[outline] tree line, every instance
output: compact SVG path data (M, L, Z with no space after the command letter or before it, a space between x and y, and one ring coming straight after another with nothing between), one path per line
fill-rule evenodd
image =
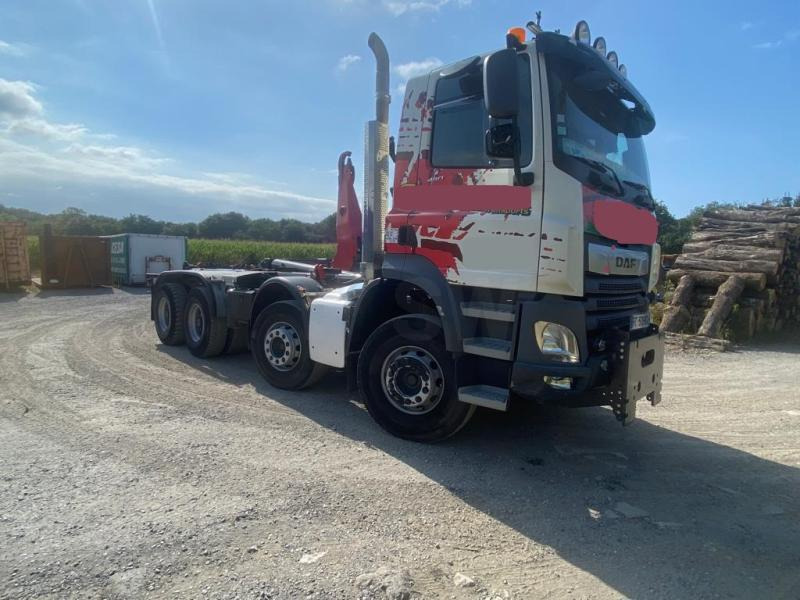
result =
M136 233L184 236L192 238L223 239L242 239L281 242L316 243L335 243L335 213L316 223L308 223L292 219L275 220L262 218L252 219L240 213L234 212L212 214L198 223L180 223L156 220L146 215L132 214L119 219L100 215L90 214L78 208L68 208L57 214L45 214L24 209L7 207L0 204L0 219L26 222L30 236L42 234L45 224L49 224L56 235L111 235L121 233Z
M212 214L198 223L179 223L156 220L144 215L133 214L120 219L87 213L80 209L70 207L58 214L44 214L24 209L6 207L0 204L0 220L26 221L30 235L41 235L45 224L50 224L55 235L110 235L120 233L138 233L186 236L192 238L257 240L278 242L323 243L335 243L335 213L316 223L307 223L292 219L252 219L238 212ZM737 207L737 204L714 202L695 208L685 217L675 218L664 203L657 202L655 211L659 222L659 240L664 254L677 254L690 236L693 228L706 210ZM761 205L800 206L800 194L793 196L787 195L777 199L764 200Z

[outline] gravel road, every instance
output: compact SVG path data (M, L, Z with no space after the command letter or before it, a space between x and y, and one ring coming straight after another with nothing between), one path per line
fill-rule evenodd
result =
M542 414L517 405L509 415L481 412L456 439L433 447L392 439L374 424L339 375L330 376L309 393L286 393L262 383L247 355L200 361L185 349L160 346L148 317L149 296L144 292L106 291L0 295L0 598L722 598L800 598L800 343L725 354L670 354L667 360L664 400L656 409L641 403L638 423L623 429L604 408Z

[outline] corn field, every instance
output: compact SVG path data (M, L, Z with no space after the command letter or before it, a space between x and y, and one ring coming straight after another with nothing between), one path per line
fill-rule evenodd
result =
M215 266L256 265L266 258L282 258L292 260L311 260L319 258L332 258L335 253L335 244L290 243L262 241L190 239L188 243L188 261L192 264L202 264ZM38 272L41 267L39 241L38 236L28 236L29 256L32 270Z
M266 258L283 258L291 260L311 260L319 258L332 258L335 253L335 244L294 243L240 240L224 240L190 239L188 243L188 261L193 264L203 264L223 266L250 264L256 265Z

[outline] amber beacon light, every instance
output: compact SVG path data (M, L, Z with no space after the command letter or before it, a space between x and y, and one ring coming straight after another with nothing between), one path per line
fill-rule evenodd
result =
M521 27L514 27L507 30L507 35L513 36L521 44L525 44L526 40L526 30Z

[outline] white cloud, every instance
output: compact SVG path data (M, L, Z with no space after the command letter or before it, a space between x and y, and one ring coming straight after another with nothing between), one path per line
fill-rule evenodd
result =
M414 61L397 65L393 68L395 72L402 80L406 81L418 76L424 75L443 65L443 63L439 58L432 57L419 61Z
M11 119L26 118L36 116L42 113L43 109L42 105L33 95L35 89L34 85L29 82L19 81L11 81L0 78L0 119Z
M753 47L757 49L773 49L778 48L784 45L793 43L800 39L800 29L794 29L786 32L782 37L772 40L754 44Z
M748 22L741 22L740 27L741 31L747 31L753 28L754 24L752 22L746 21Z
M147 156L143 149L127 146L111 146L91 144L74 143L63 150L64 152L86 160L87 164L90 160L99 165L110 165L115 169L142 169L147 170L156 168L170 161L168 159L158 158Z
M245 174L195 173L181 168L177 160L155 156L141 147L108 143L116 136L93 133L81 124L61 124L48 121L44 115L44 108L35 95L36 87L29 82L0 80L0 178L8 192L29 205L44 190L63 190L64 205L75 204L73 197L81 200L101 197L106 199L101 210L113 209L151 211L153 217L162 217L166 207L183 206L186 218L202 218L209 212L225 210L242 210L258 216L289 217L310 221L320 220L335 209L335 201L270 188Z
M26 55L26 46L19 44L14 44L1 40L0 41L0 55L7 55L19 57Z
M82 137L89 132L83 125L77 124L55 124L39 118L24 118L12 121L4 130L0 130L10 135L30 135L57 140L71 141Z
M337 65L337 70L341 72L346 72L349 68L362 60L362 57L358 55L349 54L340 58Z
M407 84L409 80L415 77L427 74L437 68L442 66L443 62L439 58L432 57L419 61L414 61L397 65L393 69L398 76L400 80L396 88L397 93L401 96L405 94Z
M384 7L391 13L396 16L400 16L408 13L421 12L437 12L443 7L450 4L455 5L461 8L471 5L471 0L383 0Z

